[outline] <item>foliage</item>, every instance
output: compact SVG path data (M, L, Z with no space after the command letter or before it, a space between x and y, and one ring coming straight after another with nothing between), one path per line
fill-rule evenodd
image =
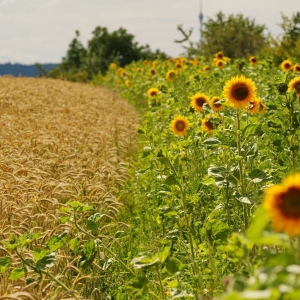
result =
M190 45L187 49L188 55L195 54L204 56L207 58L220 51L222 51L224 55L228 56L233 59L238 58L244 58L260 51L264 47L267 42L267 36L265 32L266 28L265 25L257 25L254 20L249 19L241 14L236 15L232 14L228 16L221 12L216 14L215 18L210 18L203 24L204 26L200 42L192 46Z
M282 22L278 25L282 28L283 32L282 36L275 38L271 39L271 43L269 47L266 47L265 52L269 54L274 56L274 60L278 63L288 58L292 58L299 62L300 60L300 12L295 12L290 18L282 13Z
M134 35L128 33L126 29L120 28L117 30L110 33L107 28L98 26L94 30L92 33L92 37L88 42L87 48L86 49L80 40L80 34L78 30L76 32L76 36L70 44L65 57L63 57L60 67L55 70L48 73L47 76L53 78L65 78L72 81L81 81L85 82L93 76L99 73L103 74L107 71L110 64L115 63L123 67L133 61L137 61L143 59L166 58L166 54L158 50L152 52L149 45L141 46L136 42L134 40Z

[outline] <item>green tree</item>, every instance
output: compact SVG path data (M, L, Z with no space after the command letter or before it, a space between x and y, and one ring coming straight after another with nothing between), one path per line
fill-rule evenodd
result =
M60 68L66 71L70 71L71 69L74 73L80 70L86 59L87 55L87 51L84 47L80 40L79 41L80 34L78 30L76 30L76 36L72 41L69 46L69 48L65 57L63 57L62 62L60 65Z
M78 30L76 32L76 36L70 44L66 55L63 59L60 65L60 72L52 72L50 75L54 74L55 76L62 77L73 80L80 80L81 76L87 73L87 78L90 79L100 72L104 74L108 69L111 62L123 67L133 61L145 59L154 59L158 57L167 58L166 54L158 50L152 52L149 45L141 46L136 42L134 40L134 35L128 33L126 29L121 28L111 33L106 29L108 28L98 26L92 33L92 37L88 42L87 48L85 48L79 39L80 34ZM72 76L75 74L80 74L80 76ZM73 75L69 76L71 72Z
M255 54L261 50L267 42L267 36L264 32L266 29L265 25L259 25L255 24L255 21L245 17L241 14L234 15L232 14L227 17L221 11L216 15L216 19L209 18L207 22L204 25L204 29L202 33L202 40L199 45L201 55L208 57L222 50L225 55L231 58L240 58Z
M270 46L266 48L266 52L274 56L274 60L278 63L281 63L285 59L292 58L300 63L300 12L298 12L293 14L290 18L282 13L282 22L278 25L283 29L283 34L277 38L273 38L270 43Z
M178 25L178 29L184 36L183 40L179 41L174 41L179 43L189 41L189 46L185 47L187 56L203 55L208 58L210 57L219 51L222 51L224 55L234 59L246 57L257 53L265 46L268 41L268 34L264 33L266 29L265 25L257 25L254 20L245 17L241 14L234 15L232 14L227 17L224 13L219 12L214 19L208 17L208 21L203 24L204 28L202 32L202 38L200 42L196 43L191 43L189 39L191 32L187 33L183 32L182 25Z

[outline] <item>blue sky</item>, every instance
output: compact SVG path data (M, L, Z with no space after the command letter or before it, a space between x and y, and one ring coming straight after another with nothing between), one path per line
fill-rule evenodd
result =
M69 44L74 37L76 28L80 31L82 43L86 46L92 31L98 26L107 27L110 32L122 27L135 36L135 40L141 45L149 44L152 50L159 49L172 56L176 56L184 51L181 45L173 43L176 38L181 40L182 36L177 29L177 24L183 24L184 29L194 29L191 39L196 42L199 38L199 14L200 0L0 0L0 64L5 62L31 64L38 62L42 63L59 62L66 52ZM280 27L276 25L281 22L281 12L290 17L294 13L300 10L300 0L202 0L203 4L204 23L209 17L213 18L221 10L227 15L241 13L245 16L255 19L257 24L265 24L273 36L281 33Z

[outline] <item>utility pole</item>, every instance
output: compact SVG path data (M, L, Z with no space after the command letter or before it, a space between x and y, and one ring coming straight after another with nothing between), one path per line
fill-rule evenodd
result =
M199 16L200 24L200 43L202 40L202 31L203 19L204 17L202 11L202 0L200 0L200 12Z

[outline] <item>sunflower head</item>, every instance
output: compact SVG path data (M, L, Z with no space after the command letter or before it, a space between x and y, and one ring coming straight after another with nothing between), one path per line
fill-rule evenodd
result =
M169 57L168 60L169 63L172 63L173 62L173 58Z
M115 63L111 63L109 66L110 69L116 69L117 65Z
M158 64L157 61L153 61L152 64L153 67L157 67Z
M278 83L276 87L278 91L281 95L283 95L287 92L288 88L288 86L285 82L282 82Z
M213 110L217 112L218 111L220 111L224 109L224 105L218 102L222 99L220 97L216 96L212 98L210 102L210 105Z
M148 98L151 98L157 96L159 93L159 89L155 88L150 88L149 90L148 88L147 94Z
M151 68L149 72L150 72L150 75L154 76L156 74L156 70L153 68Z
M263 204L270 216L272 220L272 226L275 230L280 231L286 232L289 236L300 236L300 173L296 173L287 177L279 184L274 185L269 188L265 191L265 198Z
M209 115L206 115L204 119L203 119L201 124L202 126L203 131L208 133L212 133L214 129L215 129L220 125L217 123L213 122L213 118Z
M220 69L224 67L225 63L222 59L217 59L215 62L215 66L219 68Z
M266 106L260 98L256 98L254 101L250 102L250 105L247 111L250 114L263 114L265 112L266 108Z
M130 87L130 80L128 79L126 79L125 82L126 87Z
M182 65L183 64L187 62L187 58L186 57L182 57L180 61L181 61Z
M293 67L292 62L289 60L284 60L281 64L281 69L284 71L288 71L292 69Z
M176 135L182 136L186 135L188 129L190 125L188 121L185 117L181 115L177 115L171 122L170 126L170 130Z
M191 106L195 111L202 112L204 111L203 105L206 103L209 103L209 98L203 93L195 93L191 98Z
M222 60L223 60L224 56L222 52L220 50L219 52L215 54L215 58Z
M300 64L295 64L293 68L293 72L296 73L300 73Z
M205 72L209 72L210 71L210 67L207 65L206 64L203 68L204 73Z
M237 76L227 81L223 89L223 93L225 97L227 100L227 102L235 108L240 109L247 107L250 103L254 101L255 97L256 88L254 83L252 79L246 78L242 75L241 76Z
M169 70L166 75L166 79L169 81L173 81L177 79L178 75L177 71L175 70Z
M297 97L300 97L300 76L298 76L296 77L292 80L289 82L288 87L288 92L290 92L294 90L295 88Z
M249 58L249 60L250 64L254 65L257 64L258 60L256 57L252 56Z
M143 65L149 65L150 62L147 60L143 60Z
M141 73L142 71L142 69L141 68L137 68L136 71L137 73Z
M183 67L182 63L179 61L177 61L175 65L176 68L178 69L182 69Z

